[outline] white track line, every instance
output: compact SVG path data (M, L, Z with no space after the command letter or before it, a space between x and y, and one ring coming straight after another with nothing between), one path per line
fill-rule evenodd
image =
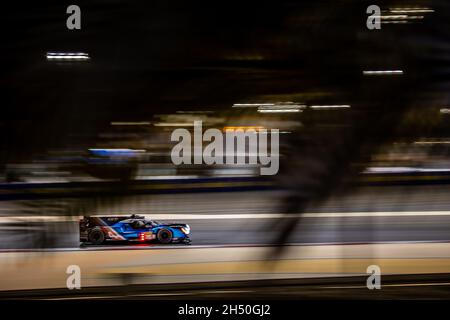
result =
M169 250L174 249L178 250L201 249L215 249L252 248L270 248L274 246L270 244L259 244L246 243L242 244L225 244L203 245L157 245L149 244L145 246L129 244L121 245L109 244L99 245L97 246L91 245L63 248L24 249L0 249L0 254L4 253L31 252L54 252L93 251L98 251L149 250ZM317 242L295 243L287 243L286 246L295 247L336 246L351 246L386 245L424 244L450 244L450 239L448 240L406 241L376 241L368 243L362 242Z
M320 213L288 214L272 213L259 214L255 213L249 214L154 214L145 215L145 218L157 220L211 220L234 219L274 219L294 217L315 218L341 218L364 217L398 217L427 216L450 216L450 211L407 211L403 212L356 212ZM75 216L2 216L0 219L0 223L13 223L30 221L34 222L69 221L76 221L82 217ZM129 214L117 214L116 216L129 216ZM97 216L106 216L104 215L94 215Z

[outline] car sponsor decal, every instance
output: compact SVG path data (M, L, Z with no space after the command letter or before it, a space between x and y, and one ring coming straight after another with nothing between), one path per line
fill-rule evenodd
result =
M107 237L108 238L114 240L126 240L126 239L115 231L112 227L106 226L101 226L102 230Z

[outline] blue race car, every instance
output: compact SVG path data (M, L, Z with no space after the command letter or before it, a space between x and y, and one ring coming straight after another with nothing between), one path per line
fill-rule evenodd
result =
M144 216L133 215L129 216L86 216L81 219L79 224L80 228L80 242L98 245L110 241L126 241L147 242L154 241L165 244L172 243L182 243L189 244L191 241L189 237L190 231L189 225L177 223L162 223L152 220L146 219Z

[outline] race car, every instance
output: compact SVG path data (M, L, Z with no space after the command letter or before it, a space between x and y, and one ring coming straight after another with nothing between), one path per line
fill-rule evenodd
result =
M85 216L79 221L80 233L80 241L82 244L87 243L97 245L112 241L157 242L164 244L173 243L182 243L189 244L191 241L189 237L190 231L189 225L177 223L162 223L152 220L147 219L143 216L133 215L128 216Z

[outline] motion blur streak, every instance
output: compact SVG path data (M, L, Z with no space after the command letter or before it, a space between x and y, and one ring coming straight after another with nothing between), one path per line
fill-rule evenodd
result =
M343 292L352 299L370 295L361 289L368 265L380 266L383 281L390 281L390 289L377 290L377 297L447 298L450 279L450 75L449 62L450 3L444 0L404 1L382 0L376 17L366 13L371 1L236 1L214 2L158 1L93 0L80 6L83 12L81 30L68 31L64 24L65 10L60 4L33 3L28 7L15 3L1 22L14 27L2 38L0 136L0 297L76 298L74 293L64 289L67 265L79 265L83 275L82 284L88 297L169 297L170 293L195 296L198 289L219 298L242 292L245 297L341 297ZM217 133L214 143L220 144L221 132L231 130L279 131L279 174L261 177L261 163L207 165L198 151L192 154L198 159L174 165L171 160L173 130L182 129L186 136L196 137L194 123L201 121L203 130ZM107 238L117 230L97 216L113 216L126 222L119 228L123 234L144 234L144 241L116 243ZM173 238L185 239L188 224L192 246L171 243L175 226L186 232ZM195 138L196 150L203 150L210 141ZM155 225L166 227L164 238L151 231ZM369 18L379 19L381 29L369 29ZM159 283L162 293L144 285ZM232 151L223 150L225 159ZM403 291L405 281L412 285Z
M80 53L70 53L52 52L48 52L46 56L48 60L89 60L90 58L88 54L86 53L78 52Z
M402 75L403 73L403 71L401 70L367 70L362 72L364 73L362 74L367 75Z

